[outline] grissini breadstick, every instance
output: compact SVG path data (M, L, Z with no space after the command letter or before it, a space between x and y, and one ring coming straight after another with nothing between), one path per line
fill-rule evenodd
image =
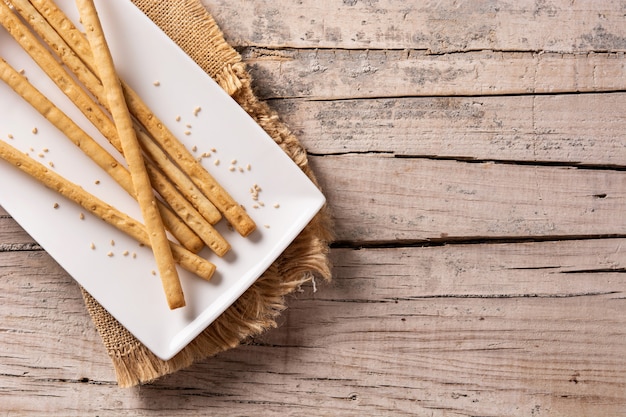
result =
M135 199L134 189L129 172L110 154L85 132L70 118L57 107L31 84L27 79L0 57L0 80L2 80L65 135L71 141L113 178ZM212 226L201 217L167 180L152 164L145 165L150 170L153 187L173 205L177 205L174 209L179 215L187 217L183 223L167 206L157 200L158 207L165 222L170 225L170 229L175 229L172 235L185 237L187 249L192 241L191 252L198 252L205 244L221 257L231 248L225 240ZM187 224L191 224L193 231L188 229Z
M157 184L156 189L172 207L186 210L175 216L170 213L163 215L163 219L174 236L187 248L196 253L204 246L203 242L210 241L210 248L219 248L220 253L227 248L222 242L214 241L218 234L212 227L206 227L202 214L205 213L211 220L219 220L220 215L214 205L208 201L189 179L181 173L176 177L179 181L176 189L170 187L166 189L162 186L164 182L162 173L154 168L150 170L151 181ZM87 115L99 107L65 71L48 50L33 37L23 23L8 15L3 17L2 23L10 27L13 35L57 85L63 90L71 101ZM99 111L103 116L90 119L98 129L121 154L123 151L114 124L105 114ZM97 91L102 101L106 100L99 80L88 70L79 72L85 75L90 74L96 79L93 91ZM197 203L196 207L206 207L204 211L189 210L191 207L180 201L185 198L191 199L192 204ZM160 161L159 166L168 167L168 173L175 173L178 169L169 161ZM140 132L143 143L147 141ZM205 232L204 236L196 236L201 232ZM151 160L145 160L147 165L151 164ZM187 223L186 227L181 222Z
M107 107L106 101L100 80L93 72L93 68L85 64L72 50L62 37L28 0L12 0L12 4L24 19L31 24L32 28L50 48L54 50L63 62L77 78L94 96L100 103ZM178 190L209 223L214 224L220 220L221 214L213 204L202 193L197 187L169 158L153 141L142 132L141 128L137 126L136 133L144 149L176 186ZM115 138L109 138L113 145L121 152ZM92 58L91 50L82 53L87 54ZM187 218L187 214L179 213L182 218ZM80 38L87 42L79 32ZM69 28L63 32L71 32Z
M130 236L139 242L149 246L150 240L144 225L89 193L76 184L69 181L60 175L34 160L0 139L0 158L15 166L40 182L47 187L57 192ZM169 242L174 258L179 265L185 269L206 280L210 280L215 270L215 265L203 258L189 251L176 243Z
M115 127L110 121L109 117L100 106L95 105L88 93L81 88L75 80L71 78L54 57L39 41L36 37L10 8L4 1L0 1L0 23L4 26L7 31L48 75L68 98L70 98L82 113L96 126L102 126L106 127L107 131L101 131L106 138L117 137L117 133Z
M178 166L171 161L166 153L145 133L140 129L136 129L137 137L145 152L150 158L169 179L193 206L203 218L211 224L216 224L222 217L220 212L216 207Z
M170 204L177 213L188 213L188 218L183 219L196 233L211 250L220 257L225 255L229 251L231 247L224 237L207 221L201 216L196 216L197 212L185 198L172 200L171 199ZM166 193L176 193L177 191L173 185L168 180L165 176L152 172L151 178L153 186L164 191ZM149 172L158 169L150 164L146 166Z
M246 236L256 229L256 225L246 212L197 160L193 156L185 147L150 110L136 93L127 85L123 83L123 86L127 104L132 113L159 144L164 149L168 151L183 170L203 193L208 197L230 223L242 236ZM31 0L31 2L57 31L80 58L89 66L93 65L88 48L84 47L84 38L59 8L55 6L53 0Z
M76 2L94 58L96 69L106 93L108 103L131 175L136 195L149 236L152 249L154 253L162 283L170 309L175 309L185 306L185 302L182 288L162 219L156 205L156 198L145 165L141 149L134 130L132 119L127 107L123 92L100 22L93 0L77 0Z

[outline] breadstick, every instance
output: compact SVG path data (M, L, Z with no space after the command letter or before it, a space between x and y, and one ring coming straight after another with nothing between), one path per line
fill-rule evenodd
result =
M52 54L46 49L15 14L4 1L0 1L0 22L8 32L49 76L57 85L74 103L93 124L97 126L107 126L108 131L102 132L105 137L116 137L117 133L113 124L109 123L105 124L106 120L110 122L109 116L104 112L100 106L95 106L93 101L85 91L67 73L56 60Z
M177 165L173 164L166 153L146 134L140 129L136 130L138 139L144 150L150 158L169 179L185 197L204 219L211 224L216 224L221 218L221 214L213 203L209 200Z
M214 253L221 257L225 255L230 249L230 245L212 225L201 216L192 215L197 213L190 203L185 199L177 199L171 201L172 207L177 213L189 213L185 221ZM153 185L167 193L176 193L177 191L164 175L156 175L159 173L152 173L151 177ZM146 165L149 172L158 169L152 165Z
M3 24L11 28L11 34L20 41L21 45L50 77L64 92L77 107L88 117L95 111L100 117L91 117L90 120L119 152L123 152L114 124L100 108L65 71L49 52L30 33L23 23L13 16L1 14L4 9L0 8L0 16ZM194 234L187 225L183 225L181 219L190 219L200 216L189 212L178 213L180 218L169 213L165 214L163 218L171 232L185 247L194 252L198 252L204 246L203 241L211 238L207 236L199 237ZM198 189L195 193L193 189L187 186L178 188L181 192L175 192L170 187L169 194L162 194L163 189L157 189L168 203L177 207L184 206L179 202L173 200L183 199L182 193L187 199L196 196L202 196ZM105 100L100 83L96 78L97 87L93 91L99 91L101 100ZM209 211L218 212L212 204L206 200ZM202 203L202 199L195 199L191 201ZM157 170L151 170L151 173L156 175ZM161 185L162 181L154 179ZM160 164L167 166L166 161ZM91 71L83 71L85 75Z
M62 37L28 0L12 0L13 5L24 19L31 23L33 29L51 49L55 51L59 57L78 79L94 96L102 104L107 107L106 99L99 79L93 72L93 68L85 64L72 50ZM176 165L172 163L164 152L159 150L157 145L137 127L136 132L143 148L153 160L158 160L158 165L162 170L176 186L178 190L209 223L214 224L220 220L221 214L217 209ZM82 54L86 54L93 60L87 41L80 32L71 36L73 28L69 27L62 32L74 39L78 38L85 42L77 42L79 50L83 49ZM113 138L110 138L115 147L121 152L120 148ZM182 218L187 218L185 214L179 213ZM169 204L173 204L165 197ZM177 202L173 205L181 206ZM69 24L69 19L65 25Z
M3 81L49 121L98 165L110 175L123 188L135 199L131 177L127 170L111 155L94 140L72 120L32 85L27 79L0 57L0 79ZM166 206L158 200L157 202L160 212L171 233L180 240L184 240L186 247L193 252L198 252L204 245L202 240L179 218ZM175 200L175 198L166 194L172 190L165 190L160 187L154 187L168 200Z
M150 240L144 225L89 193L76 184L71 182L55 172L47 168L0 139L0 158L15 166L40 182L47 187L59 193L128 235L139 242L149 246ZM183 268L206 280L210 280L215 270L215 265L175 243L169 242L175 260Z
M141 149L136 136L133 124L105 37L95 7L92 0L77 0L78 9L93 53L96 68L107 96L107 101L118 132L118 136L122 145L123 153L129 167L136 195L148 233L170 309L176 309L185 305L184 295L164 226L156 205L156 199L145 165Z
M220 211L236 230L243 236L249 235L256 227L254 222L245 211L193 156L184 146L151 111L136 93L128 85L123 84L126 101L131 112L154 138L162 148L168 151L173 158L196 185ZM66 41L73 50L88 66L92 66L91 59L78 30L75 29L69 20L57 6L56 8L51 0L31 0L31 2Z

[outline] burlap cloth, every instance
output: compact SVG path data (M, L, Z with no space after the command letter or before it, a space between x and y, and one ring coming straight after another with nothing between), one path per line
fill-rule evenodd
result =
M153 354L122 326L83 289L85 303L113 364L119 386L128 387L153 381L158 378L189 366L195 362L237 346L251 337L276 326L276 318L286 307L285 297L316 276L328 280L331 275L327 256L331 233L326 206L250 289L211 325L170 361L162 361ZM225 40L215 21L198 0L131 0L149 17L236 100L317 185L314 175L308 165L306 152L297 139L270 109L267 105L257 99L251 87L251 79L239 55Z

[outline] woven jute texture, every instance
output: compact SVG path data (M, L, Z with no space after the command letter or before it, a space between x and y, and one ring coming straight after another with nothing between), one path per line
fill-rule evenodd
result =
M328 210L325 206L303 231L260 278L230 307L213 323L175 357L167 361L160 360L143 345L84 290L83 294L87 308L102 339L105 348L112 361L119 387L129 387L150 382L228 349L236 347L250 338L276 326L276 319L286 307L286 297L315 277L327 280L331 278L328 249L332 236ZM316 185L316 179L308 164L306 152L297 139L274 112L253 93L250 76L239 54L226 42L220 29L213 18L198 0L130 0L151 19L251 115L254 119L280 146Z

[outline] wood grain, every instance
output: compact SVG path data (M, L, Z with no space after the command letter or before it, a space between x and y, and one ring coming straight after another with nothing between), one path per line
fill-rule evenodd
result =
M526 0L511 2L482 0L476 1L439 0L408 4L391 0L369 1L348 0L340 2L329 0L302 0L288 6L268 0L250 2L243 0L202 0L226 32L228 41L233 45L311 48L417 49L439 54L480 50L566 52L586 52L590 50L626 51L625 29L621 22L623 18L623 3L618 0L609 0L596 3L561 0L546 1ZM248 22L249 24L228 25L231 22Z
M341 241L362 242L414 241L495 238L529 238L624 234L626 230L620 221L626 208L625 194L626 178L621 171L605 170L584 170L566 167L525 166L516 164L476 163L418 158L395 158L384 154L311 157L311 164L320 174L320 183L329 200L336 223L337 239Z
M549 416L583 415L576 410L582 402L616 416L624 408L625 365L621 355L626 347L623 296L626 287L624 239L601 239L563 242L438 246L425 248L335 249L333 253L335 280L331 285L319 284L317 293L309 285L293 298L279 328L243 346L138 390L117 390L100 342L80 304L80 294L75 285L44 252L0 253L3 281L13 288L2 295L2 303L13 305L11 313L4 313L1 337L4 359L0 365L4 386L0 394L4 410L52 416L62 409L65 415L82 415L85 409L116 415L164 415L211 410L230 417L262 406L264 415L360 415L364 412L380 415L526 415ZM59 332L74 340L65 346ZM600 262L594 253L608 254ZM595 283L593 292L589 291L589 280Z
M310 153L322 155L357 153L386 153L398 156L468 160L549 163L568 165L596 165L600 167L623 167L626 162L626 147L622 138L623 116L626 112L626 93L586 94L477 97L407 97L382 99L324 100L292 99L271 101L273 106L307 146Z
M273 49L257 47L246 47L241 49L242 55L258 85L257 92L263 98L306 98L314 100L426 96L474 96L524 94L546 94L580 92L616 91L626 89L626 80L623 75L626 65L626 57L623 52L567 53L479 51L449 54L433 54L419 50L321 49Z

